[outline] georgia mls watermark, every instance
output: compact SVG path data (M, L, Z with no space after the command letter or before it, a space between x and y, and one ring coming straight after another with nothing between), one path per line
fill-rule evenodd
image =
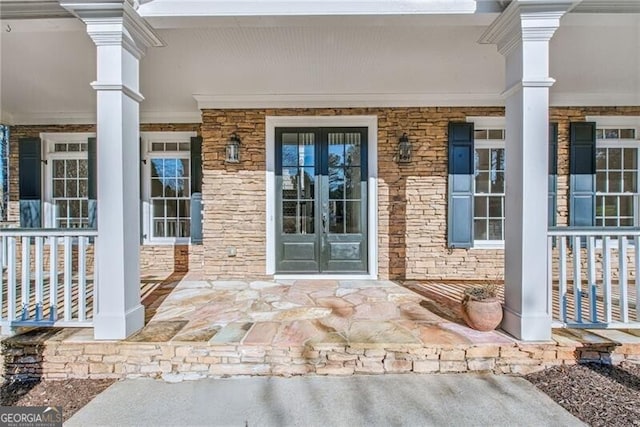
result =
M62 407L58 406L54 407L12 407L2 406L0 409L0 427L61 427L63 419L62 414Z

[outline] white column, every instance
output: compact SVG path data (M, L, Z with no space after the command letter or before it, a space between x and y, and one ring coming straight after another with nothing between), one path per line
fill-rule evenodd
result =
M97 80L91 84L97 92L97 173L98 237L96 243L96 312L94 316L94 335L96 339L124 339L144 326L144 309L140 300L140 265L139 256L140 234L140 208L139 103L144 99L139 92L139 62L147 46L161 44L148 24L138 16L129 0L94 3L70 0L60 3L87 24L87 32L97 46Z
M519 339L529 341L543 341L551 339L551 327L550 286L547 282L548 179L549 89L555 81L549 77L549 41L558 27L562 16L571 5L571 1L559 1L520 0L512 2L482 36L481 42L497 44L499 52L505 57L506 71L506 89L504 93L506 108L506 171L505 232L505 302L502 329Z

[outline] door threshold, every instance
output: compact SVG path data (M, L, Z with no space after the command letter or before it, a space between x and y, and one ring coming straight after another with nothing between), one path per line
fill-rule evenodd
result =
M274 274L274 280L320 280L324 279L329 280L376 280L378 279L377 275L363 274L301 274L297 273L291 274L284 274Z

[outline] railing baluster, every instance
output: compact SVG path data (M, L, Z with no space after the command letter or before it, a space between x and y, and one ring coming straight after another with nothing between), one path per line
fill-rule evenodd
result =
M70 321L72 317L72 236L64 236L64 303L64 321Z
M57 319L57 309L58 269L58 240L57 236L51 236L50 241L50 267L49 290L49 299L50 303L49 314L49 320L54 323Z
M625 323L629 321L627 287L627 276L628 272L627 263L627 236L620 236L618 240L619 275L618 281L619 283L619 304L621 321Z
M44 250L43 252L44 237L38 236L33 239L35 239L35 320L38 321L42 320L43 316L43 288L44 284L43 275Z
M7 274L8 278L7 291L8 297L7 321L11 322L15 320L16 312L17 286L16 267L17 269L16 248L16 237L8 237L8 272Z
M634 238L634 256L635 264L634 262L635 282L636 298L635 302L636 308L636 320L640 322L640 282L639 278L640 264L640 236L636 235Z
M78 321L86 321L86 248L87 238L82 236L78 238L78 302Z
M4 278L4 271L6 267L3 260L0 270L0 321L6 320L3 318L4 296L3 298L4 292L4 285L5 287ZM5 259L7 252L6 244L7 236L0 236L0 247L2 251L2 254L0 258Z
M560 258L559 263L559 316L562 321L566 323L567 321L567 273L566 258L567 240L566 236L560 236L559 255Z
M31 238L28 236L23 236L21 240L22 251L21 262L22 269L21 282L21 320L27 320L29 316L30 292L30 272L31 268L30 251L30 242Z
M1 265L2 269L6 269L7 267L7 236L1 236L0 239L0 250L2 251L1 260Z
M598 323L597 300L596 266L595 236L589 236L587 240L587 248L588 278L587 276L588 284L588 291L589 303L590 319L592 323Z
M611 276L610 242L610 236L606 235L603 238L602 246L603 254L602 266L603 270L603 279L604 285L603 292L604 314L606 323L612 323L612 300L611 295L612 291Z
M574 304L574 318L578 323L582 323L582 306L581 302L582 294L581 269L581 236L574 236L573 243L573 282Z
M548 307L548 311L553 314L553 292L554 294L553 285L553 245L554 237L548 237L547 248L547 277Z

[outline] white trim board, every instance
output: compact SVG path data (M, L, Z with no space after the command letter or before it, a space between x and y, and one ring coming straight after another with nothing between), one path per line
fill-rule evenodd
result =
M331 277L342 278L377 279L378 273L378 218L377 209L378 203L377 172L378 142L378 116L267 116L265 121L266 159L266 275L275 275L276 267L276 227L275 217L276 213L275 152L275 127L368 127L368 216L368 275L337 275L332 276L319 274L302 275L298 274L289 275L283 274L276 275L279 279L310 278L327 278Z

